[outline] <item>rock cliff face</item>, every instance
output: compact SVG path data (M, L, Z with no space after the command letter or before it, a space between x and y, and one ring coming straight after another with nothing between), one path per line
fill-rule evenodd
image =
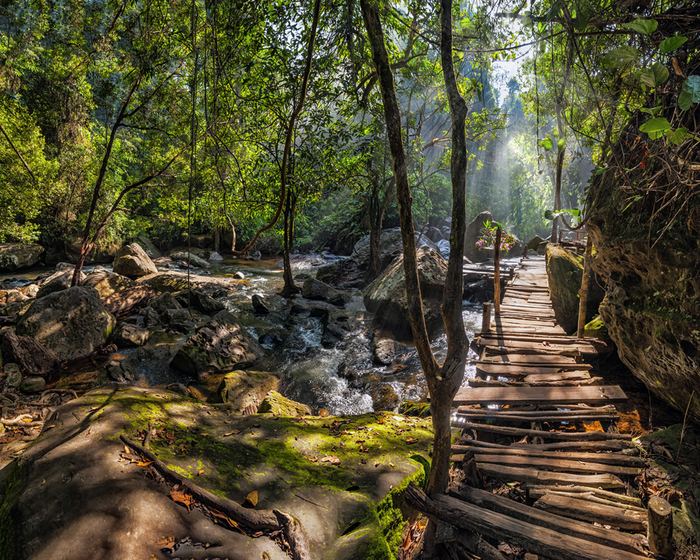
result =
M600 313L623 362L656 394L683 412L692 396L690 413L700 418L700 229L700 199L698 195L697 162L700 145L688 142L675 147L664 139L652 140L637 130L647 117L637 113L623 131L605 172L594 178L588 193L586 221L597 253L593 267L605 281L606 295L600 307ZM684 126L696 134L700 133L693 124L700 115L696 108L681 113L682 122L676 122L673 105L666 113L674 128ZM616 161L624 165L626 170L615 166Z

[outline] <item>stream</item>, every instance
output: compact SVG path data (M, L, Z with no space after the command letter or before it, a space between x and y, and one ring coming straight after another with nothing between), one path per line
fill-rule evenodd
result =
M277 294L283 286L282 270L278 268L279 258L268 258L257 261L229 259L212 263L208 271L194 271L213 277L230 279L235 288L221 300L266 350L266 357L249 369L277 372L282 380L281 392L289 398L309 405L316 414L324 408L331 415L351 415L396 408L400 402L425 400L427 388L417 354L409 341L401 341L408 346L388 367L374 364L372 353L372 329L364 322L340 344L330 347L323 345L324 326L320 318L302 315L294 316L282 309L288 303ZM154 386L177 382L186 384L194 382L168 367L170 359L187 337L160 329L153 330L148 344L142 347L121 349L109 358L128 364L134 374L133 385ZM463 318L470 342L481 323L481 304L463 302ZM95 381L95 368L86 362L72 367L68 373L73 379L69 385L80 389L81 375L88 384ZM18 279L5 274L1 279L17 288L27 284L39 274L46 273L45 269L23 271ZM251 301L253 294L260 294L281 312L262 315L254 311ZM439 362L444 358L447 344L445 333L434 336L432 347ZM360 314L366 313L360 290L352 290L353 299L344 309ZM222 376L210 376L203 384L208 391L216 391ZM315 268L298 268L293 273L315 275ZM467 365L465 381L476 373L473 365ZM234 275L239 272L246 277L242 280L234 280ZM84 272L89 273L95 266L87 266Z

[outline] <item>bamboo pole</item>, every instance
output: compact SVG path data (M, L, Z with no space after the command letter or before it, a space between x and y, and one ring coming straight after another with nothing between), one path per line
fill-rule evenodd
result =
M500 253L502 234L501 226L497 226L496 239L494 251L494 309L495 315L500 314Z
M583 275L582 279L581 288L579 292L580 300L579 304L578 329L577 338L581 339L584 338L584 333L586 321L586 314L588 294L591 263L592 243L590 235L587 238L586 249L584 259Z

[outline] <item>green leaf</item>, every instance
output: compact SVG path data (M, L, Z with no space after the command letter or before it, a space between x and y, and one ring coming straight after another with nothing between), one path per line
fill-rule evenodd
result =
M696 103L700 102L700 76L696 75L690 75L686 80L683 86L682 91L687 92L690 96L692 103Z
M608 53L603 58L603 65L610 67L623 66L635 62L639 55L639 51L631 46L626 46L616 49L614 49Z
M658 107L650 108L640 108L640 111L651 115L655 115L661 110L663 106L656 106Z
M545 219L550 220L554 220L555 218L555 213L553 210L549 209L545 211L544 214Z
M683 36L675 36L663 40L659 46L661 53L668 53L677 49L681 46L686 42L687 42L688 38Z
M558 152L562 152L566 147L566 143L565 139L560 139L557 144L558 146Z
M669 141L676 145L680 145L685 139L692 137L692 135L688 133L687 128L682 127L675 130L676 131L670 130L666 133L666 137L670 140Z
M651 139L656 139L664 135L671 127L667 119L662 117L657 117L646 122L639 127L639 130L648 134Z
M657 29L658 25L658 21L654 20L640 19L636 19L633 21L622 25L622 27L635 31L642 34L648 35L652 33Z
M685 111L691 108L692 104L692 99L690 94L686 91L682 91L679 96L678 101L678 105L681 110Z
M667 68L663 64L659 62L655 62L652 66L652 70L654 74L655 82L655 86L659 86L667 81L669 77L669 72Z
M538 142L538 146L543 148L548 151L553 148L553 143L551 139L549 138L544 138Z
M655 78L654 71L648 67L647 69L643 69L639 71L638 75L639 79L644 85L654 88L655 86Z
M525 16L527 17L523 18L522 23L523 27L529 27L533 25L534 21L531 16Z

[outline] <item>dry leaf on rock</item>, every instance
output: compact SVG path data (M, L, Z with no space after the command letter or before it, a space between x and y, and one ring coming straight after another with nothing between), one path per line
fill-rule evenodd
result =
M321 462L326 462L330 463L334 465L340 465L340 460L338 457L334 456L326 456L321 459Z
M240 433L242 431L238 429L235 429L231 431L224 434L224 437L228 437L232 435L236 435Z
M191 507L195 501L192 495L184 493L174 489L170 490L170 496L173 501L185 505L189 512Z
M245 498L245 502L246 502L250 503L253 507L257 506L258 502L258 492L256 491L251 491Z

